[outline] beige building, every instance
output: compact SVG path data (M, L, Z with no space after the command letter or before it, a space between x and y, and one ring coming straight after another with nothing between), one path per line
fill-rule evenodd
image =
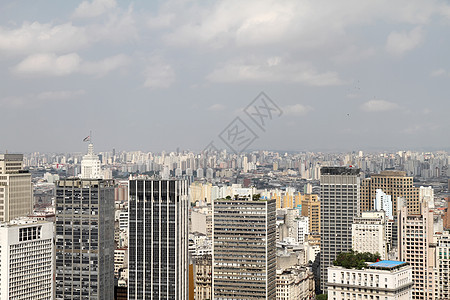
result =
M194 257L194 267L195 289L195 300L202 300L213 299L212 296L212 257L209 253L205 255L197 256Z
M369 178L367 178L361 181L361 195L360 197L361 211L369 211L374 209L374 201L376 198L376 190L380 189L386 194L391 196L394 214L398 208L397 199L400 197L405 199L408 209L412 213L420 213L419 196L419 188L413 186L413 177L406 176L406 173L402 171L396 171L386 170L378 174L374 174Z
M119 249L115 249L114 252L114 275L116 278L120 278L120 275L123 274L123 271L128 268L128 249L126 248L123 248ZM129 279L127 278L123 278L127 280Z
M328 300L347 300L351 299L360 300L368 299L379 300L407 300L411 299L411 289L413 284L412 269L408 263L400 261L380 261L369 265L361 270L355 269L349 269L338 266L333 266L328 268Z
M355 217L352 226L352 248L354 251L361 252L379 253L382 259L387 259L387 242L385 224L385 212L362 212L362 217Z
M276 299L279 300L304 299L314 299L315 292L314 291L314 277L313 273L306 268L298 267L294 267L283 270L277 270L276 289Z
M414 284L412 291L412 299L435 299L435 274L434 270L436 259L436 245L433 241L433 212L429 211L426 205L423 205L424 214L409 214L406 207L401 208L399 214L398 243L398 250L400 260L407 262L412 266L412 276Z
M308 194L302 195L300 193L301 199L300 201L302 209L301 210L301 215L309 217L309 231L314 234L320 234L320 203L319 198L317 194Z
M31 175L28 171L23 170L23 154L0 154L0 222L7 222L19 217L24 217L32 213L33 207L33 203Z

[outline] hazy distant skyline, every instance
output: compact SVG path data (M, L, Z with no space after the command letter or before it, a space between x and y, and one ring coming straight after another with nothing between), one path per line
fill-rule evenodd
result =
M269 123L265 132L252 127L259 137L248 149L310 150L425 149L450 149L450 57L450 4L444 1L312 1L297 0L287 1L137 1L129 2L109 0L79 1L59 1L37 0L31 5L29 1L0 2L0 152L86 152L86 144L81 140L93 130L96 151L124 150L169 151L179 148L200 151L212 140L219 141L216 147L225 148L217 137L235 117L240 116L249 126L254 126L242 111L262 90L281 108L283 114Z

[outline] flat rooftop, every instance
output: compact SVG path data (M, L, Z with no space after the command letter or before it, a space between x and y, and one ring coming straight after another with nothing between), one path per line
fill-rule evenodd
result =
M408 263L406 262L400 261L385 260L370 264L369 263L368 267L374 269L390 270L395 269L408 265Z

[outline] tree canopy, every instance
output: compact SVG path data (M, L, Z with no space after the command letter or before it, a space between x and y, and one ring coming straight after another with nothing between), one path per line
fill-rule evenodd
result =
M351 269L352 268L357 269L361 269L366 267L366 262L375 262L380 260L380 254L378 253L373 254L368 252L360 253L352 250L349 252L341 252L333 262L333 265Z

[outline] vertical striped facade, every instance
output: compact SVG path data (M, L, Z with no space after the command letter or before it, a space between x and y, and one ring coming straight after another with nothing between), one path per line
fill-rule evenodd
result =
M128 299L138 300L149 299L177 299L185 300L188 296L188 213L189 209L188 194L188 184L186 180L165 180L140 179L129 181L129 256L128 260L129 266Z
M213 229L213 299L276 299L276 200L253 200L245 198L237 199L220 199L214 200Z

